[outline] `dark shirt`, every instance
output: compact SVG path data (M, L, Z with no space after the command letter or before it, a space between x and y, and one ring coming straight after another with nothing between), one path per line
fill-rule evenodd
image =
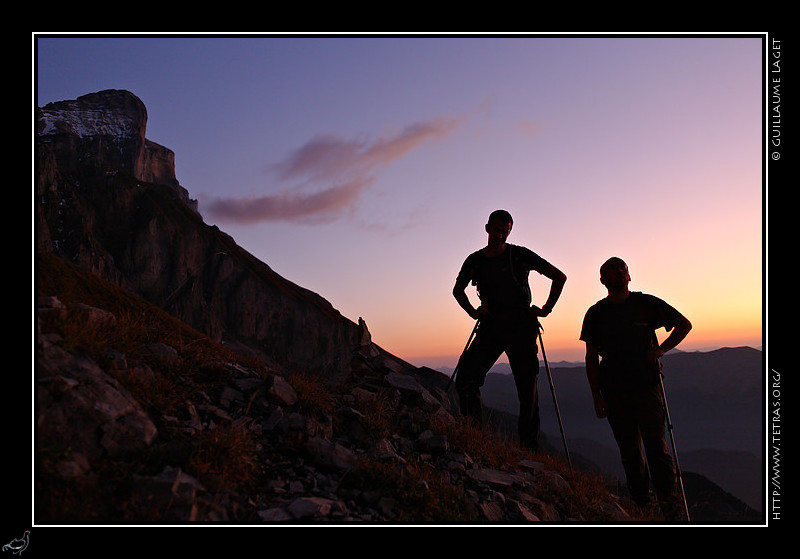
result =
M549 265L545 260L527 248L506 243L506 251L499 255L491 257L487 256L483 249L470 254L464 262L456 280L456 285L464 289L470 281L477 286L479 299L493 313L529 307L531 303L531 294L528 278L531 269L543 274Z
M601 391L627 392L648 388L657 383L659 371L654 361L648 359L648 353L659 345L654 331L661 327L672 330L682 316L676 309L657 297L639 292L631 292L626 300L618 303L603 299L589 308L584 318L580 336L581 340L597 348L601 358L599 378Z

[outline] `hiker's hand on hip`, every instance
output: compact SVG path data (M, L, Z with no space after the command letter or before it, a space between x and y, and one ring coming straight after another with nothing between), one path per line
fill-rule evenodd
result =
M531 305L529 311L530 315L535 318L538 317L544 317L548 316L550 311L541 308L535 305Z
M479 319L489 314L488 310L484 305L480 305L478 308L473 311L470 315L473 319Z

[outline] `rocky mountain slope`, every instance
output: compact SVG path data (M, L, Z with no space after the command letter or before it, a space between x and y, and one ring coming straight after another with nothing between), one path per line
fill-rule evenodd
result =
M290 282L253 257L220 230L205 224L185 189L175 180L172 152L145 139L146 109L131 92L106 91L39 108L36 146L35 261L37 338L35 360L36 421L36 523L162 523L208 521L243 523L302 522L610 522L659 519L652 511L635 511L610 492L595 475L567 468L557 457L526 454L510 438L464 426L446 391L447 376L429 369L413 367L372 343L366 324L346 319L320 296Z
M559 460L527 455L507 441L464 428L444 391L447 379L427 369L399 370L397 362L387 362L366 334L355 355L352 373L346 382L331 386L304 375L283 376L255 362L248 362L144 303L123 295L124 303L112 302L116 313L83 303L66 304L56 297L41 297L38 303L39 337L36 363L38 468L35 517L37 524L176 523L207 521L237 523L426 523L571 521L600 522L632 519L616 498L589 475L567 471ZM61 285L65 299L82 298L84 285L63 284L63 277L82 278L83 272L46 254L40 258L41 289ZM114 287L89 278L92 296Z

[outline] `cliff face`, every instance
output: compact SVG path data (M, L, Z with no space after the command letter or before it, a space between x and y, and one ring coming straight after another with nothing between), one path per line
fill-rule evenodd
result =
M193 202L175 177L173 152L145 139L147 115L143 103L129 91L109 90L38 108L36 156L37 160L36 249L55 253L127 289L137 293L213 339L253 353L278 370L292 368L337 379L346 373L363 331L359 325L343 317L325 299L286 280L237 245L230 236L204 223Z
M107 90L80 97L74 100L51 103L38 110L37 133L41 144L48 144L55 153L62 170L76 170L92 162L121 168L141 181L157 183L174 187L188 200L186 192L180 188L174 172L174 152L145 138L147 114L144 104L134 95L125 91Z

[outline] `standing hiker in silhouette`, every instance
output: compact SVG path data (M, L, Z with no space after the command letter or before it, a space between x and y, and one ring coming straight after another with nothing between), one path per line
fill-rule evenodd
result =
M539 323L537 318L548 316L559 298L566 280L565 274L529 249L506 242L513 225L512 216L504 209L492 212L485 227L488 238L487 246L467 256L458 274L452 293L458 303L472 318L478 321L476 337L460 358L456 382L461 412L477 425L482 425L482 405L480 389L488 372L504 351L507 356L512 370L520 405L518 431L521 445L539 451L539 432L540 426L537 385L539 366L536 339ZM543 307L533 306L528 276L531 269L552 280L549 295ZM470 282L476 285L480 303L478 309L473 306L465 290Z
M684 509L678 489L675 466L667 445L663 392L661 387L659 358L680 343L692 328L691 323L669 304L654 296L629 290L630 274L625 261L615 257L606 261L600 268L600 280L607 290L609 295L590 307L584 317L580 338L586 345L586 369L597 418L607 418L618 446L629 490L634 501L642 508L651 505L650 480L651 476L661 510L667 520L685 520ZM655 330L662 327L671 332L664 342L658 343ZM641 449L643 444L646 460Z

